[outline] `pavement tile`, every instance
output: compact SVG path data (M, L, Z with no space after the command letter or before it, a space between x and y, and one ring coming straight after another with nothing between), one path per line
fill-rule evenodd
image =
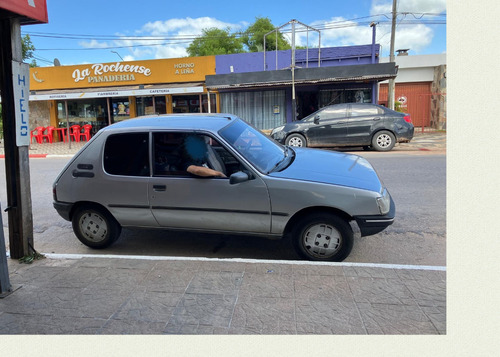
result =
M139 320L132 319L130 320L119 320L111 319L103 326L98 330L97 334L102 335L116 335L131 334L132 330L134 334L149 334L163 334L165 327L165 322L155 322Z
M152 270L139 284L138 289L148 292L161 292L180 293L184 293L192 280L195 273L187 271L172 271L162 268L163 269Z
M330 299L302 299L297 301L296 313L297 333L301 334L314 333L343 334L355 334L366 333L363 322L357 309L355 304L352 300L338 299L334 300Z
M295 299L256 297L251 298L239 298L234 310L234 314L231 321L231 328L236 327L242 327L256 329L260 331L265 330L279 331L278 327L283 325L290 326L290 330L295 330Z
M244 277L239 294L240 298L246 297L269 297L294 298L294 277L289 275L269 274L259 274L247 273Z
M243 276L243 272L207 271L198 273L193 278L186 289L186 293L191 294L236 294L242 284Z
M438 331L432 322L424 312L418 306L414 306L401 304L397 305L393 304L378 304L362 303L357 305L362 319L368 334L437 334Z
M397 279L362 278L357 278L347 277L348 282L355 302L360 303L385 304L400 305L417 305L411 293L404 283Z
M166 325L169 330L172 325L203 325L226 328L229 327L237 297L234 295L210 294L185 294L173 312L171 318Z
M150 292L140 292L136 291L131 294L126 302L120 306L119 310L111 317L116 320L132 320L152 322L163 322L164 326L170 318L174 310L179 303L184 294L178 293Z
M305 276L300 276L295 279L295 296L298 300L303 299L328 299L326 298L337 299L352 300L352 296L349 285L344 276L320 276L309 275Z

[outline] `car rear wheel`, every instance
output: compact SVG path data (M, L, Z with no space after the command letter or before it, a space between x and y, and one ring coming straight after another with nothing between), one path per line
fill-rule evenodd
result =
M107 247L114 243L118 238L121 232L121 227L117 221L105 210L97 206L90 205L80 206L73 216L72 221L73 230L78 239L84 244L89 247L98 249Z
M375 150L380 151L389 151L394 147L396 142L395 137L391 132L383 130L384 131L377 132L374 136L372 140L372 146Z
M304 136L300 134L290 134L286 139L285 144L289 146L298 147L305 147L307 146L307 142Z
M299 223L292 232L292 237L295 249L300 256L308 260L321 261L343 261L351 252L353 245L353 232L351 226L343 219L335 215L326 213L321 213L308 216Z

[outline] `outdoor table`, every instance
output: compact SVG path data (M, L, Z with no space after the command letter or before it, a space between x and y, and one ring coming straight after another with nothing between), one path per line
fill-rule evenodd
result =
M63 141L66 142L66 134L67 128L55 128L55 131L57 131L59 140L60 140L61 136L62 135ZM61 134L59 134L60 132Z

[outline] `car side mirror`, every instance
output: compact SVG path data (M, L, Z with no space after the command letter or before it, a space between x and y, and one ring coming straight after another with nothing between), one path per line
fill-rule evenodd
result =
M314 124L319 124L320 116L318 115L317 114L314 118Z
M232 185L248 181L249 180L249 176L248 174L241 171L239 171L232 174L229 179L229 183Z

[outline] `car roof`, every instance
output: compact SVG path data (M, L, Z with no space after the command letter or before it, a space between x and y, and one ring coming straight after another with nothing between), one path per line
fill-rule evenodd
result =
M239 118L231 114L213 113L215 114L205 113L201 113L199 114L177 114L155 115L143 116L122 121L103 128L102 131L113 131L117 130L121 131L124 129L130 130L137 129L146 130L157 129L192 130L197 130L218 131L232 122L239 119Z

